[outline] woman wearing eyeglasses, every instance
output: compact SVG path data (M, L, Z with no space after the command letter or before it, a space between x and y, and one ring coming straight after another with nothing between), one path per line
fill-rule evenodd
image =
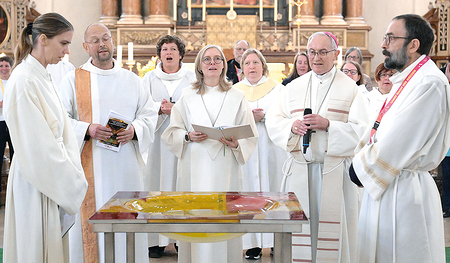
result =
M358 86L364 85L364 81L362 77L362 74L361 67L358 63L351 61L347 61L342 65L341 70L342 72L355 81Z
M232 136L230 141L223 138L219 140L208 139L207 135L193 129L192 124L210 127L232 126L250 124L254 134L258 135L251 107L247 101L244 92L232 87L230 82L226 79L227 66L221 47L214 45L208 45L198 52L195 62L195 71L197 80L189 87L183 90L182 96L172 108L169 126L161 136L171 152L178 156L177 191L238 191L242 190L241 175L241 167L250 157L257 143L257 137L237 140ZM227 241L212 243L194 243L180 242L178 262L219 263L242 262L242 244L241 237Z
M389 69L384 67L384 63L380 63L377 67L375 71L375 80L379 86L373 89L367 96L367 100L369 103L369 108L371 113L378 114L390 91L393 85L393 84L389 79L397 71Z
M362 73L361 67L357 62L351 61L347 61L342 65L341 70L342 72L355 81L358 86L359 90L365 98L369 92L366 87L364 81Z
M362 65L363 61L363 58L361 50L357 47L350 47L347 51L344 56L344 60L345 62L349 61L353 61L359 64L360 65ZM369 76L363 73L362 74L362 78L363 80L367 90L370 91L374 88L373 87L371 79Z

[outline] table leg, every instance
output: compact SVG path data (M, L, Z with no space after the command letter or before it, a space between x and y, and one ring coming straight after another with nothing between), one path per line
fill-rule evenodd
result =
M273 258L274 262L287 263L291 263L292 261L292 233L274 233L274 254Z
M134 263L135 261L135 233L131 232L127 233L126 232L127 254L127 263Z
M110 233L104 233L105 247L105 263L114 263L115 261L115 254L114 237L114 233Z

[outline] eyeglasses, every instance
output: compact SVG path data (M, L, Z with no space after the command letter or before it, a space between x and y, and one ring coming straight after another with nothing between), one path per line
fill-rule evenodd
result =
M336 51L335 50L335 49L328 51L324 49L322 50L316 51L312 49L307 51L306 50L307 55L311 58L313 58L317 55L319 55L319 57L324 57L328 55L328 53Z
M347 59L359 60L359 56L349 56L351 55L347 56Z
M345 74L349 74L354 75L358 74L358 71L356 70L343 69L342 72Z
M223 60L224 59L218 56L216 56L212 58L208 56L202 59L202 63L206 65L210 65L213 60L215 64L220 64Z
M383 73L381 73L379 74L380 78L384 78L384 77L388 76L389 78L393 76L392 72L391 74Z
M394 39L408 39L408 37L400 37L392 35L384 35L383 40L384 43L385 41L386 45L390 45L391 41Z
M87 43L98 46L99 44L100 46L100 41L101 41L106 44L111 38L111 36L106 36L108 35L104 36L100 39L98 38L94 38L89 42L85 42Z

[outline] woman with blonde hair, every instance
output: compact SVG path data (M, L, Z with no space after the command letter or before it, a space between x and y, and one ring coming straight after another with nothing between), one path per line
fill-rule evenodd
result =
M223 138L217 140L209 139L207 135L193 129L192 124L210 127L233 126L249 124L257 136L257 131L251 108L246 99L244 92L231 87L231 83L226 78L227 65L221 47L214 45L208 45L198 52L195 62L195 71L197 79L190 87L183 89L182 96L172 108L169 125L161 136L171 152L178 156L177 179L177 191L238 191L242 190L241 175L241 167L250 157L257 143L257 137L237 140L232 136L230 140ZM214 263L233 263L242 261L242 247L241 238L215 243L194 243L180 242L178 262Z
M66 111L62 104L52 80L46 69L47 65L58 63L65 54L69 54L69 48L73 35L73 27L64 17L55 13L48 13L40 16L32 23L22 30L15 54L16 65L5 89L5 118L8 125L13 143L16 150L9 175L6 200L3 251L3 262L51 262L55 263L68 262L68 240L60 220L60 213L64 211L74 216L79 211L87 189L87 184L81 164L79 150L74 131Z
M273 102L277 101L279 92L284 86L278 82L269 78L269 70L265 59L261 52L255 49L249 49L242 55L241 67L243 71L242 81L233 86L245 92L246 97L252 109L254 118L259 134L257 147L251 156L248 162L242 166L243 172L243 191L254 191L279 192L281 183L283 177L282 170L282 166L285 160L289 157L288 153L274 144L268 136L265 125L265 114L269 109ZM244 235L243 240L244 249L248 249L244 258L258 260L261 255L262 248L273 247L273 234L268 233L266 234L248 234Z

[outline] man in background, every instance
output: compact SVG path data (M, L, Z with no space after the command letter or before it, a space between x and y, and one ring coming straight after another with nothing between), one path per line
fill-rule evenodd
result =
M234 58L228 61L228 69L226 74L227 78L235 84L241 81L240 74L242 71L240 63L242 58L243 53L248 49L250 48L250 44L247 41L243 40L238 40L235 45L233 55L234 53Z

